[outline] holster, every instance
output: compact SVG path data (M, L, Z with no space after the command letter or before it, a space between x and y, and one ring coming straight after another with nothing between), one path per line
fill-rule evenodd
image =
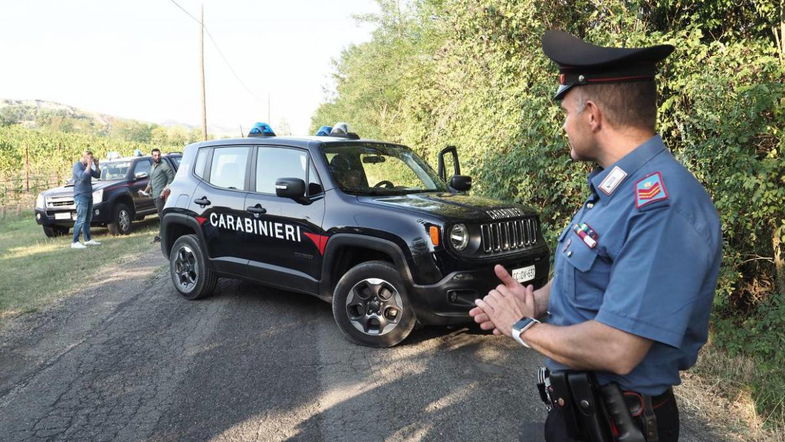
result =
M597 393L598 391L596 380L592 374L587 372L565 372L551 373L550 378L553 406L561 409L565 418L567 430L571 437L589 442L609 442L613 441L607 421L605 417L602 403Z
M541 370L539 388L544 401L551 407L558 407L564 419L567 432L572 438L589 442L657 442L656 420L651 405L651 397L636 395L640 400L639 408L636 413L626 399L632 399L622 394L618 385L613 383L600 387L594 374L590 372L563 371L554 373ZM633 420L633 416L638 417L646 434L646 439Z

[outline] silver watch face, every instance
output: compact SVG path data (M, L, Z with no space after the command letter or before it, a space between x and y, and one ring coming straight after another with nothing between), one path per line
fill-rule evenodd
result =
M512 328L518 332L520 332L525 329L529 327L532 323L537 322L537 321L532 318L528 317L527 318L523 318L518 321L514 324Z

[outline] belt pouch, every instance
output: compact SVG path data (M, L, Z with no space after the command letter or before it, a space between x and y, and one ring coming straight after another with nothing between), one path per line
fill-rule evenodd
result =
M574 404L573 404L579 424L583 431L583 437L592 442L609 442L613 440L610 433L600 402L595 394L597 387L595 380L588 373L582 372L574 372L568 374L568 381Z
M565 422L567 433L574 439L580 439L582 434L580 430L575 410L567 380L567 372L550 372L550 382L553 390L551 397L553 403L553 407L558 407L562 412Z

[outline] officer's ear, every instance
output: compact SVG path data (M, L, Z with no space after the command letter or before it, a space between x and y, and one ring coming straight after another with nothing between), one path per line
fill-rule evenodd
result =
M594 100L586 100L584 107L584 114L587 122L591 129L593 133L601 129L603 124L603 118L604 116L601 109Z

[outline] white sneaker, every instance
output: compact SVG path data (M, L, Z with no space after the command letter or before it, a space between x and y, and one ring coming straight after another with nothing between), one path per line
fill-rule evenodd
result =
M79 242L73 242L70 247L73 249L84 249L87 247Z
M97 241L91 239L91 240L85 242L84 244L88 246L94 246L101 245L101 243Z

